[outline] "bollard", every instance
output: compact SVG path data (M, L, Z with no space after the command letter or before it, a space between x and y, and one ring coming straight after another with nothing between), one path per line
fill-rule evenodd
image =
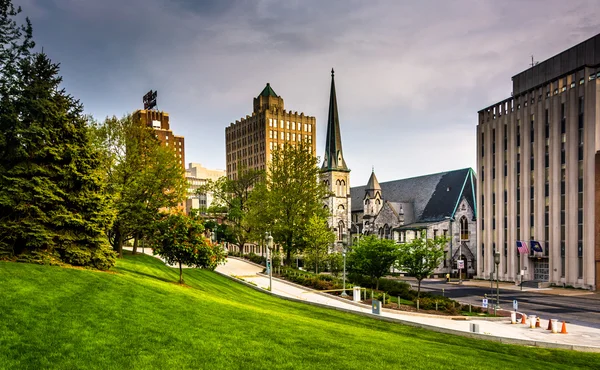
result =
M554 334L558 332L558 324L556 319L551 319L551 321L552 333Z
M387 294L383 293L383 301L382 305L385 306L386 302L386 298L385 300L386 295Z
M530 328L535 328L536 318L536 316L535 315L531 315L530 314L529 319Z
M479 324L471 323L470 324L470 332L475 333L479 333Z
M513 312L511 314L511 324L515 324L517 323L516 320L516 314L517 313Z

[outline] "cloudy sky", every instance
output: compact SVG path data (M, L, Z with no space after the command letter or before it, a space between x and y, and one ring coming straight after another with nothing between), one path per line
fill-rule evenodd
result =
M317 117L317 154L323 156L331 67L336 69L336 85L345 160L351 168L351 185L365 185L373 165L380 182L467 167L476 167L475 131L478 111L511 95L511 77L529 67L532 58L544 60L600 32L600 10L597 0L488 0L352 1L294 0L14 0L32 20L36 44L60 64L66 90L83 102L86 111L98 119L114 115L121 116L142 107L142 95L150 89L158 91L158 108L170 114L173 132L186 137L186 162L199 162L210 168L225 168L225 126L251 113L253 100L268 82L285 101L285 108Z

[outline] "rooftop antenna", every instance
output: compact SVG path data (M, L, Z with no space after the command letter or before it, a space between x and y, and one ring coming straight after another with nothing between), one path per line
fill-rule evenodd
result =
M535 56L531 55L531 67L535 67L534 66L539 64L539 62L538 61L534 61L534 57Z

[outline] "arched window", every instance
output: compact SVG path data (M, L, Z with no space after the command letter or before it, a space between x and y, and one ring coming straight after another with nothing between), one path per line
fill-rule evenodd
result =
M338 210L344 210L345 209L344 205L340 204L338 207Z
M339 196L340 194L340 184L341 184L340 180L336 180L336 195Z
M338 240L343 240L343 236L345 232L345 225L343 221L339 221L338 226Z
M381 226L378 231L378 234L380 238L383 238L384 234L383 228Z
M382 204L381 203L381 202L378 198L376 201L377 206L378 205Z
M346 194L346 184L344 180L341 180L340 183L340 196L345 196Z
M469 238L469 230L468 219L464 216L462 216L460 220L460 230L461 240L468 240Z
M384 228L384 238L386 239L390 239L390 229L387 223L386 225L385 223Z

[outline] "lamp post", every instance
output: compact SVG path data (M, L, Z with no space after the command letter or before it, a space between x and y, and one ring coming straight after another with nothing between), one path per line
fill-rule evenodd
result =
M499 307L499 279L498 266L500 262L500 253L495 251L494 255L494 259L496 274L496 289L496 304L495 306L494 313L496 316L496 311Z
M464 261L462 258L462 242L459 242L459 260L458 264L459 270L459 285L463 284L462 283L462 269L464 262Z
M272 291L272 253L273 237L272 237L270 232L265 232L265 237L267 249L267 271L269 275L269 291L273 292Z
M342 245L343 249L342 253L343 257L343 290L341 294L342 297L346 297L347 295L345 288L346 278L346 254L347 234L344 232L342 235Z

